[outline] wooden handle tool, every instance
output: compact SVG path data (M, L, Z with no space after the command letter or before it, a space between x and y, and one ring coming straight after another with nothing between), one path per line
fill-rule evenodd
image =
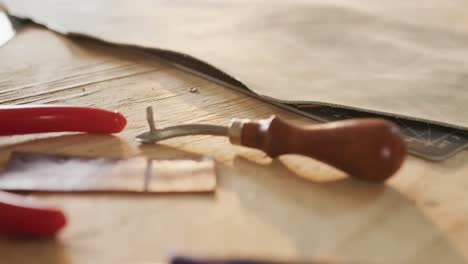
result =
M395 173L401 167L406 155L406 149L398 128L394 123L382 119L372 118L354 119L307 126L300 126L294 125L274 116L264 120L254 121L247 119L233 119L229 127L211 125L197 124L182 125L156 129L154 125L152 110L148 107L147 112L150 131L136 137L143 143L150 143L173 137L192 135L219 135L228 136L231 143L261 150L273 158L283 154L298 154L310 157L321 161L343 171L356 178L372 181L384 181Z

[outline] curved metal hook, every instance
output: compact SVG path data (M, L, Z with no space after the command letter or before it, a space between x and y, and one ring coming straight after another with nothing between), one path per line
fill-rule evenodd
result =
M150 105L147 109L147 119L150 131L141 134L137 136L138 140L143 143L152 143L158 141L175 137L185 136L192 135L211 135L228 136L228 128L224 126L213 125L199 124L190 124L173 126L160 129L156 129L154 122L152 107Z

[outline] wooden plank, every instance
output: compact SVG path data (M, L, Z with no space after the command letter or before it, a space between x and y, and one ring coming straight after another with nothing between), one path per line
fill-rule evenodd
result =
M314 123L309 120L136 54L85 42L73 42L39 28L27 28L6 46L0 49L0 100L4 103L43 103L87 105L119 110L129 119L126 131L114 136L77 134L62 134L4 137L0 139L0 163L4 164L10 152L16 150L83 155L102 155L120 157L143 155L170 157L213 155L218 162L219 188L215 195L157 196L105 195L36 195L63 208L70 218L70 224L56 241L33 241L0 237L0 257L7 263L66 263L154 263L166 260L168 255L177 252L189 254L224 256L250 256L323 260L340 262L391 263L462 263L468 260L467 203L465 197L468 184L468 152L464 151L453 158L440 163L431 163L410 157L397 175L384 185L369 184L350 179L340 172L313 160L295 156L286 156L276 160L267 159L261 152L240 147L231 146L225 138L202 136L171 139L154 146L141 146L133 140L134 136L147 129L144 109L149 103L154 107L158 126L195 122L227 124L231 117L261 118L276 114L299 123ZM190 87L198 87L199 93L189 93Z

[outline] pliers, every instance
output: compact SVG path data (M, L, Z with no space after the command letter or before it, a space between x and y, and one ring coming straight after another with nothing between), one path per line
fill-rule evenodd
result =
M118 112L90 107L37 105L35 106L0 106L0 122L1 120L0 135L3 136L25 134L55 132L78 132L101 133L108 134L121 132L126 124L126 120L124 116ZM18 195L0 191L0 234L16 235L40 237L50 237L56 234L65 226L67 221L64 213L59 209L45 205L34 199Z
M118 112L105 110L100 108L71 106L59 106L36 105L32 106L0 106L0 120L1 124L0 131L1 136L37 133L58 132L76 132L103 133L107 134L120 132L126 126L126 120L124 116Z

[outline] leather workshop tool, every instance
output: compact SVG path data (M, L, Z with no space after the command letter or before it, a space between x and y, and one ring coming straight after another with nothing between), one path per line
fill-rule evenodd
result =
M60 106L34 105L36 106L0 106L0 118L2 125L0 128L0 135L4 136L13 135L52 132L79 132L102 133L116 133L121 131L126 125L126 120L120 113L92 107ZM55 235L66 223L66 218L62 211L42 204L38 201L22 196L0 191L0 233L5 234L47 237Z
M225 258L215 257L197 257L182 255L176 255L171 257L170 257L169 261L155 262L152 264L162 264L166 263L171 264L319 264L330 263L328 262L324 262L321 260L308 260L304 261L280 260L265 258L239 257L229 257ZM341 262L334 262L332 263L343 263Z
M240 145L253 148L260 149L273 158L283 154L299 154L311 157L333 166L357 178L372 181L383 181L395 173L400 167L405 159L406 149L398 128L395 124L385 120L372 118L368 119L355 119L308 126L298 126L290 124L279 118L273 116L268 119L253 121L246 119L233 119L229 127L201 124L192 124L180 125L157 129L154 124L152 108L147 107L147 119L150 130L137 136L138 140L143 143L151 143L174 137L192 135L210 135L227 136L232 144Z
M176 255L170 259L170 264L305 264L324 263L320 261L280 261L263 259L245 258L197 258L189 256L178 256Z
M50 237L56 235L66 224L67 220L63 212L58 209L45 205L34 199L5 192L0 192L0 234L42 237Z
M117 133L123 130L126 124L126 120L124 116L117 112L91 107L67 106L41 105L25 105L23 106L9 105L7 106L0 106L0 118L2 125L0 128L0 136L40 133L57 132L77 132L100 133Z

